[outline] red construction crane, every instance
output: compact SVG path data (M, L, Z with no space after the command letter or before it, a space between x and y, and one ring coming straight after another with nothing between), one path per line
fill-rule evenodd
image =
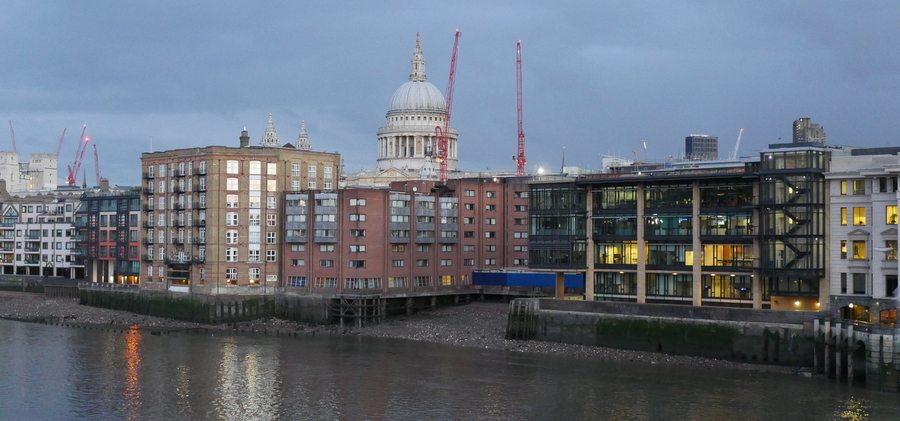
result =
M67 128L64 128L64 129L60 137L58 142L58 146L56 152L57 162L59 157L63 143L64 139L64 138L66 134Z
M79 139L79 141L73 162L68 166L67 183L68 186L73 187L76 185L77 179L76 181L77 173L81 168L83 157L90 139L85 135L86 131L86 125L84 125L82 133Z
M93 147L93 153L95 164L95 175L97 186L101 185L100 184L101 177L100 172L100 161L98 155L97 147L96 143L92 145Z
M15 131L14 133L13 125L11 119L7 122L9 123L9 127L10 135L12 146L12 150L15 154L17 152L15 136Z
M518 135L518 146L516 158L516 172L517 176L524 176L526 160L525 153L525 137L523 129L523 106L522 83L521 39L516 44L516 68L517 90L517 113Z
M435 131L438 142L440 161L439 180L441 184L446 184L447 180L447 163L449 159L447 134L449 134L452 106L456 68L458 47L458 43L462 33L456 29L451 58L447 94L447 101L444 119L444 127L436 126Z

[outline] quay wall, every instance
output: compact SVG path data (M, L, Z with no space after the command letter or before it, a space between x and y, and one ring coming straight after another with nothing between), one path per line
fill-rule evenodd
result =
M764 312L750 309L649 305L633 303L585 302L545 299L518 299L511 302L507 333L510 339L527 339L658 352L680 355L697 356L745 362L812 367L814 363L814 343L812 323L816 313L780 312L768 310Z

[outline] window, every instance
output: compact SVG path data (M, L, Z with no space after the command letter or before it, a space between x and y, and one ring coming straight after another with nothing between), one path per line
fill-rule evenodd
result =
M848 189L847 183L848 184L847 180L841 180L840 183L840 195L847 195Z
M441 251L444 252L453 252L453 245L451 244L442 244L441 247Z
M225 234L225 240L226 244L237 244L238 242L238 231L236 230L228 230Z
M336 285L336 278L330 277L317 277L316 280L316 288L329 288L333 289Z
M348 265L349 268L365 268L366 264L365 265L365 260L349 260Z
M260 224L260 216L259 211L250 211L254 213L249 213L248 216L248 224L251 226L259 226Z
M405 288L406 284L406 279L408 278L402 277L388 277L388 287L391 288Z
M484 222L488 225L496 225L497 221L496 218L486 218Z
M846 207L841 207L840 210L840 224L843 226L847 225L848 212Z
M409 207L409 201L407 200L391 200L391 207L396 208L405 208Z
M239 174L239 161L235 160L229 160L227 161L226 162L226 173L229 174Z
M226 208L237 208L239 204L238 194L227 194L226 197Z
M319 247L319 251L325 253L330 253L335 251L335 245L331 244L320 244Z
M366 235L366 230L364 229L351 229L350 232L350 236L353 237L365 237Z
M516 245L514 246L513 247L513 251L516 252L528 252L528 246L526 245Z
M277 175L277 164L275 163L267 163L267 175L268 175L272 176Z
M465 210L474 211L475 205L472 203L466 203L465 202L464 207Z
M269 262L275 262L277 257L277 251L275 250L266 250L266 261Z
M867 274L863 273L852 273L853 289L853 294L866 294L866 278Z
M453 260L451 259L441 259L440 261L440 265L444 267L452 266L453 264Z
M291 251L294 252L305 252L305 245L303 244L291 244Z
M857 180L853 180L853 194L856 195L861 195L865 194L865 180L863 179L855 179Z
M298 163L292 163L291 166L291 176L294 177L300 177L300 164Z
M237 280L237 268L226 268L226 278L229 282L228 283L232 285L235 285Z
M518 239L523 239L528 238L528 233L526 232L518 232L520 231L514 232L513 237L513 238Z
M485 211L487 211L492 212L496 210L496 205L492 204L486 204L485 207Z
M392 215L391 218L391 222L398 223L408 223L409 221L409 216L407 215Z
M273 213L269 213L266 218L267 222L265 226L272 227L276 226L277 222L277 215Z
M464 217L463 219L463 223L466 224L474 224L475 218L473 217Z
M236 262L237 260L237 248L226 248L226 254L225 261L228 262Z
M415 286L418 287L427 287L431 285L431 277L429 276L417 276L414 278Z
M885 208L885 212L886 216L885 223L889 225L896 225L898 222L898 205L887 205Z
M321 259L319 263L319 266L324 268L333 267L334 265L334 260L325 259Z
M484 264L487 265L496 265L496 259L494 258L486 258L488 259L484 259Z
M405 266L405 262L404 260L394 259L396 260L392 260L391 265L393 267L400 268L398 267L403 267Z
M840 293L845 294L846 294L847 290L847 273L840 273Z
M261 162L259 161L250 161L249 164L249 174L252 175L261 175Z
M466 266L474 266L474 259L470 258L468 258L463 260L463 265Z
M526 212L527 210L527 205L514 205L514 211L519 212Z
M425 244L421 244L417 245L417 252L423 253L427 253L429 250L429 245Z
M277 233L275 232L267 232L266 235L266 244L275 244L277 240Z
M867 259L867 255L866 242L865 240L852 240L852 259Z
M866 225L866 208L862 207L853 207L853 225L858 226L862 226Z
M350 245L349 248L349 252L352 253L362 253L366 252L366 245Z
M391 251L394 252L405 252L406 246L405 244L395 244L391 246Z
M486 231L484 237L487 238L491 239L492 238L496 238L496 232L492 231Z
M237 226L239 221L238 217L238 213L234 212L227 212L226 214L226 218L225 225L228 226Z
M485 192L486 198L496 198L496 192L494 191L487 191Z
M898 240L885 240L885 249L884 261L892 261L896 262L898 259L897 255L898 249ZM890 291L887 292L890 293Z
M252 284L258 282L260 275L260 268L255 267L253 268L249 268L248 273L249 278Z
M289 276L288 279L290 288L291 287L296 287L305 288L307 285L307 278L304 276Z
M312 179L316 177L317 176L317 172L316 165L312 164L311 164L309 165L308 166L308 178Z
M239 186L238 179L236 178L228 178L226 183L226 190L231 191L237 191L239 190Z
M364 214L353 213L349 214L349 220L353 222L359 222L366 221L366 215Z
M428 265L428 260L426 259L417 259L416 262L416 266L419 267L427 267Z
M464 196L467 197L475 197L475 191L473 190L464 190Z
M305 260L303 259L292 259L291 262L291 266L297 267L301 267L305 266Z
M847 240L840 240L840 258L842 259L846 259L848 251L847 246Z
M522 266L527 266L528 264L528 259L513 259L513 265Z
M366 199L351 198L349 202L350 206L365 206L366 204Z
M516 198L528 198L529 196L529 192L527 191L516 191L514 194Z

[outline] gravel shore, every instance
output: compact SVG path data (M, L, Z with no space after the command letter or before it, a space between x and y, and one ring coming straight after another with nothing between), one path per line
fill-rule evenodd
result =
M291 336L320 333L403 339L467 347L529 353L549 354L574 358L614 361L651 365L681 366L697 368L735 368L744 370L789 373L798 371L796 368L744 363L695 357L677 356L647 352L548 342L511 340L505 339L508 304L491 302L476 302L464 305L443 308L410 316L392 318L378 325L340 331L334 326L319 326L277 319L262 319L254 321L214 325L185 322L81 305L74 299L49 299L40 294L0 291L0 318L80 327L87 326L105 326L115 329L133 326L155 332L196 331L226 332Z

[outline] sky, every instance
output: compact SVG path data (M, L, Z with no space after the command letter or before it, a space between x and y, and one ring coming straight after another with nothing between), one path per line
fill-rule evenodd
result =
M99 149L101 173L115 185L138 185L140 153L193 146L238 145L239 130L246 125L253 145L260 140L271 112L281 141L295 143L301 119L306 121L313 149L341 152L346 173L376 167L377 129L383 126L392 92L408 79L416 32L421 34L428 79L445 93L454 29L461 31L452 123L459 132L460 169L513 171L517 137L516 118L515 42L522 39L524 122L529 173L541 166L559 169L564 152L566 164L598 169L601 154L661 161L684 153L684 136L695 132L719 136L720 157L732 152L740 128L745 128L739 156L752 156L771 143L790 142L792 120L805 115L824 126L829 144L860 146L900 145L900 2L793 1L789 2L721 1L514 1L510 2L288 1L54 1L6 0L0 19L0 119L13 121L19 154L55 152L63 128L69 129L60 156L60 181L73 158L82 123ZM93 183L94 162L89 151L85 159L89 183ZM0 133L0 150L12 150L7 129Z

